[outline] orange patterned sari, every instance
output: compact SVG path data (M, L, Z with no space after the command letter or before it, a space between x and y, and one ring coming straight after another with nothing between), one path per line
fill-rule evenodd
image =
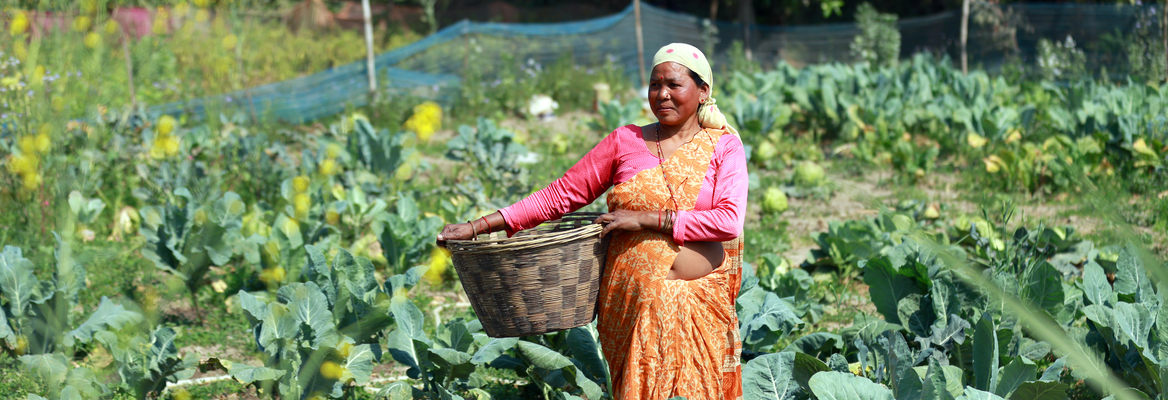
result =
M681 396L691 400L740 399L742 395L740 358L741 349L735 305L741 279L740 268L741 238L723 243L727 254L722 264L707 276L691 281L665 279L680 249L670 236L653 230L613 231L610 241L599 301L599 329L601 345L610 365L615 400L655 400ZM674 192L672 201L661 170L657 168L643 170L632 178L615 186L607 198L609 211L621 209L647 211L674 209L692 210L711 160L714 148L724 131L706 128L662 163Z

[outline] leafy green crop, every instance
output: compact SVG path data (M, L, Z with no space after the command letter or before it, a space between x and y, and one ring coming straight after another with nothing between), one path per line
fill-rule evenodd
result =
M348 383L364 384L370 378L375 360L380 360L382 352L379 340L395 319L391 316L391 297L400 297L418 282L426 267L417 267L402 275L395 275L380 285L374 278L374 269L369 260L355 256L343 249L339 249L331 265L327 264L323 252L311 245L307 245L308 263L304 269L308 283L294 282L280 287L274 300L268 301L244 291L239 292L240 303L253 325L257 344L266 355L263 367L257 367L215 358L209 362L210 367L224 370L240 382L264 388L265 392L288 398L315 396L340 397L352 388Z
M146 238L147 244L142 250L143 256L152 261L158 267L184 280L188 289L192 293L203 284L203 278L211 265L225 265L245 242L240 231L242 224L241 217L246 210L246 206L237 194L229 192L207 204L198 204L187 189L179 188L174 195L186 199L185 205L167 204L163 206L146 206L139 211L142 219L140 234Z

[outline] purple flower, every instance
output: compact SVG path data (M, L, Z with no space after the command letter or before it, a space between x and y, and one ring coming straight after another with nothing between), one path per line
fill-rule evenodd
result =
M435 84L432 86L432 90L435 92L438 92L439 90L439 85Z
M228 102L232 102L232 97L230 96L226 96L226 101Z

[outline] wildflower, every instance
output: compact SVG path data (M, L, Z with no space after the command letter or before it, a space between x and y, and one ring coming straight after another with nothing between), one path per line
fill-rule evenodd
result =
M178 15L184 15L188 14L190 10L190 5L186 2L179 2L174 8L174 12Z
M195 21L200 23L207 22L210 18L210 12L205 9L198 9L195 14Z
M340 216L338 212L332 209L326 210L326 223L334 226L339 224Z
M87 16L82 15L75 18L72 26L73 30L77 32L83 32L88 31L92 24L92 20Z
M193 4L197 7L203 9L207 8L211 6L213 2L213 0L192 0Z
M27 16L24 12L17 12L10 24L9 31L12 36L15 36L24 33L28 29L29 25L28 21Z

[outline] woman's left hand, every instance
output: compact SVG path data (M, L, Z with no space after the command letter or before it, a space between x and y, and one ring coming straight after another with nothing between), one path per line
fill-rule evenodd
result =
M605 225L602 231L602 236L606 235L614 229L618 229L630 231L639 231L646 228L656 228L656 213L649 211L616 210L616 211L604 214L597 218L594 223L600 223Z

